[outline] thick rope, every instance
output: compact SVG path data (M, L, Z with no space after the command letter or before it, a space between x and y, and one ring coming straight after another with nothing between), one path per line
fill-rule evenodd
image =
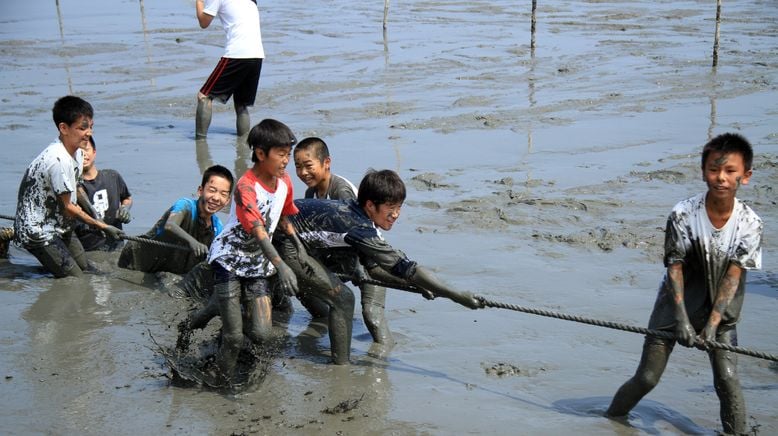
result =
M551 311L526 307L493 301L477 295L474 297L482 302L485 307L506 309L526 313L614 329L674 340L675 336L672 332L645 328L607 321L588 318ZM703 341L703 345L707 348L715 348L762 359L778 362L778 356L738 346L712 341ZM156 245L169 248L184 250L190 250L188 246L174 244L141 237L125 236L123 239L145 244ZM360 282L422 294L425 293L416 286L410 285L391 284L372 279L364 279ZM1 219L15 220L15 217L7 215L0 215ZM338 274L339 279L347 281L352 277Z
M175 244L162 241L158 241L144 237L138 237L126 235L120 239L127 240L150 245L155 245L168 248L183 250L190 250L189 246ZM15 220L14 216L0 214L0 219Z
M481 296L476 296L486 307L499 308L511 310L587 324L614 329L654 336L669 339L675 339L675 335L670 332L660 330L650 329L623 324L587 318L550 311L530 308L488 300ZM778 356L733 345L712 341L703 341L703 345L707 348L715 348L772 361L778 362Z

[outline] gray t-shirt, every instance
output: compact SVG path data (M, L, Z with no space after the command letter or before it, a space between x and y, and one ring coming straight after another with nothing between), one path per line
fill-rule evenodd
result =
M761 269L761 240L763 229L762 221L749 206L736 199L731 216L725 225L719 229L715 228L709 220L705 205L706 192L677 203L666 222L664 265L668 266L679 262L683 264L684 288L684 301L690 321L695 328L699 329L707 322L722 279L725 275L730 264L734 264L746 270ZM661 283L648 328L657 329L669 329L675 325L673 300L669 281L666 273ZM744 270L737 291L722 317L721 325L734 325L739 318L744 296L746 275Z
M343 177L340 176L333 173L330 178L330 182L324 197L320 199L345 200L356 200L357 196L357 188L349 181ZM311 187L306 189L304 196L306 198L320 198L315 187Z

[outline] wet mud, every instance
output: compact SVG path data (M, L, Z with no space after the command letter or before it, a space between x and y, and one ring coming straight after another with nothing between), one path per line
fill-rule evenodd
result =
M504 1L390 3L388 30L382 32L383 3L314 1L304 3L260 3L266 56L252 122L271 116L290 126L298 137L324 137L333 155L333 171L357 183L368 167L397 169L409 187L401 218L385 238L452 285L495 300L640 326L646 325L662 272L661 257L666 217L674 204L705 189L698 166L701 147L711 136L728 131L743 133L755 146L754 175L738 194L765 220L762 270L750 272L738 334L740 345L776 354L778 263L775 249L778 193L778 88L778 6L760 0L724 3L718 68L710 68L716 7L698 2L538 1L536 47L530 48L530 6ZM27 252L11 246L9 259L0 259L0 429L5 434L566 434L716 434L722 430L707 355L677 346L659 385L623 420L602 418L616 389L635 372L643 343L641 335L496 309L470 311L443 299L427 301L412 293L388 290L386 316L397 343L393 348L374 345L359 313L355 314L351 366L331 366L326 324L311 319L297 302L290 317L276 320L277 347L244 350L244 382L212 390L201 378L218 343L218 319L180 344L178 324L200 303L168 295L177 277L150 275L116 269L114 253L89 255L98 272L81 278L52 279ZM61 0L57 3L13 2L0 25L0 130L4 135L0 168L0 214L12 214L25 167L56 135L49 110L58 96L74 92L94 104L98 167L117 169L127 182L135 202L128 235L144 233L178 197L195 194L203 168L218 162L240 174L250 166L248 148L234 136L234 108L216 103L208 140L194 141L195 94L221 55L221 29L199 30L190 0L103 2L95 0ZM741 355L738 368L752 434L777 433L778 365ZM297 197L305 187L293 176Z

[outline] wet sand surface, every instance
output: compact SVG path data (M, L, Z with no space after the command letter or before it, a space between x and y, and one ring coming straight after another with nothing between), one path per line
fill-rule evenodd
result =
M645 327L661 275L665 217L676 202L706 189L699 173L699 151L710 136L732 130L744 134L755 145L754 177L739 193L765 221L762 271L751 272L739 333L741 347L777 353L778 267L775 250L778 191L778 5L771 1L724 2L718 69L711 68L716 6L704 1L539 1L535 50L530 47L530 6L506 1L398 1L391 4L387 31L382 33L383 2L260 2L266 57L252 122L271 116L287 123L299 137L319 135L331 146L334 171L358 183L367 167L396 169L409 185L409 195L400 220L386 238L453 285L498 301ZM12 247L10 260L0 262L0 432L7 434L566 434L714 434L722 429L707 355L678 346L659 385L621 423L601 417L614 392L637 368L643 339L640 335L497 309L470 311L446 300L426 301L414 294L389 290L386 315L398 343L391 351L374 346L357 310L351 367L327 365L330 342L301 306L278 330L283 345L262 383L237 394L171 386L168 367L155 344L174 346L177 326L193 303L168 297L153 278L116 269L114 255L91 256L101 274L55 280L44 274L31 254ZM0 214L13 215L18 184L27 165L56 136L50 109L57 97L73 92L94 104L98 167L119 170L136 200L128 235L144 233L176 198L195 193L202 169L216 162L241 173L249 166L248 149L236 140L232 106L216 104L208 142L194 143L195 94L223 52L221 27L199 30L191 1L32 0L8 6L0 23L0 131L4 135L0 165ZM739 369L752 433L778 434L778 365L741 355ZM295 178L297 196L304 186Z

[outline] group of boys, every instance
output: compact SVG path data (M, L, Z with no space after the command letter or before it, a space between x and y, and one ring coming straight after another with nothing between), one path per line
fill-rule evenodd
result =
M389 245L379 230L389 231L399 216L406 194L405 185L393 170L368 171L357 189L350 182L330 172L331 158L325 142L318 138L307 138L298 144L292 131L280 121L265 119L250 130L247 139L253 165L235 184L231 172L218 164L204 172L197 199L182 198L166 211L144 238L183 245L181 250L132 242L125 245L118 261L122 267L150 272L163 270L183 274L200 269L211 287L208 304L189 318L188 329L201 328L217 314L222 318L222 338L216 360L216 379L229 381L245 335L257 343L269 339L272 323L272 280L286 293L297 296L314 317L328 317L332 360L337 364L348 364L355 296L342 277L360 286L364 320L376 343L392 342L384 314L386 290L363 282L373 277L385 283L415 286L431 298L442 296L472 309L483 308L483 302L469 293L455 291L438 280L431 272ZM750 182L753 151L747 140L738 134L723 134L712 139L703 147L701 169L708 191L676 204L667 221L664 262L666 269L648 327L674 332L674 340L647 336L637 373L619 389L607 411L608 416L624 416L657 384L675 343L706 348L709 341L737 345L736 326L744 298L746 270L761 268L762 221L749 206L736 198L737 188ZM55 102L53 116L59 135L29 166L21 182L13 232L5 231L56 277L79 276L88 266L83 248L113 249L125 236L120 225L130 220L131 195L118 173L94 167L96 148L92 136L93 110L89 103L71 95ZM745 407L736 369L736 354L712 347L709 352L724 430L729 433L745 433ZM297 175L308 186L304 199L294 200L292 183L285 167L294 158ZM234 198L226 226L214 215L230 201L234 183Z

